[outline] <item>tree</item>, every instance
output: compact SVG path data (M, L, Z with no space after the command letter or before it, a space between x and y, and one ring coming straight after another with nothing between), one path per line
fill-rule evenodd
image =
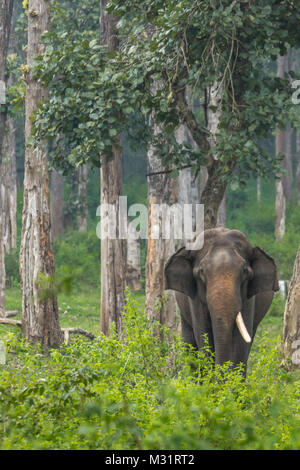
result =
M136 239L132 237L133 238L128 238L127 243L127 249L126 272L126 283L131 291L137 291L142 289L141 278L141 246L140 239Z
M26 141L25 160L24 193L20 258L20 267L22 294L22 329L25 339L35 343L39 343L44 347L58 347L62 340L62 334L59 323L57 299L53 285L55 271L53 250L50 239L49 178L47 155L47 142L41 142L37 145L31 144L31 133L35 118L35 114L39 103L47 98L47 91L42 84L34 75L33 70L35 58L43 54L44 46L41 41L43 35L49 28L49 4L47 0L28 0L28 43L27 52L25 118L25 137Z
M275 233L275 237L277 241L281 241L285 233L286 205L286 201L291 199L292 193L292 169L291 138L291 128L289 125L286 129L280 130L275 139L275 144L276 154L280 154L284 155L283 163L283 167L286 173L279 178L275 183L276 193L275 210L276 208ZM289 72L288 56L278 56L277 63L277 76L283 80Z
M3 147L3 143L6 123L7 111L5 104L6 70L6 65L9 42L13 4L13 0L0 0L0 96L0 166L2 163ZM5 284L6 280L5 269L5 259L4 236L3 203L2 198L2 191L0 191L0 316L4 316L5 312Z
M291 280L284 314L283 325L283 343L282 350L284 357L284 362L288 364L292 363L294 367L300 367L300 356L299 352L300 348L300 246L299 246L294 265L293 275Z
M243 186L250 176L273 176L280 171L281 156L275 157L262 148L259 138L284 127L290 119L292 89L288 81L278 77L270 71L269 62L279 55L286 55L288 48L297 47L300 42L300 33L294 26L299 14L292 2L286 7L286 0L262 0L257 4L233 3L229 0L217 6L209 0L203 0L201 9L196 1L183 1L174 5L169 2L153 1L111 0L108 9L109 13L116 15L122 40L121 48L104 55L103 48L97 49L94 41L77 43L71 46L65 35L60 49L51 47L40 69L42 77L50 84L53 99L40 111L41 124L37 124L37 134L51 138L60 128L72 142L72 150L68 159L95 162L99 151L109 152L119 133L128 128L133 111L139 124L135 129L135 138L154 145L167 171L175 166L179 169L187 164L197 169L201 166L206 166L208 178L200 200L205 206L205 221L207 227L216 225L218 207L222 200L229 180L237 180ZM202 98L215 83L222 83L221 111L215 142L211 141L205 120L208 105L214 114L217 110ZM175 130L182 122L187 126L197 146L197 150L176 143ZM161 134L155 134L147 127L149 114L154 110L157 123L163 123ZM193 98L201 97L201 109L195 112L186 96L187 87L192 90ZM163 88L152 94L151 85L153 79L163 79ZM150 27L156 30L150 41L145 31ZM73 67L69 59L71 55Z
M123 52L134 69L144 63L146 90L150 90L150 75L164 78L164 89L151 96L151 107L156 109L156 119L165 123L159 149L165 165L189 161L195 167L206 165L208 178L200 200L205 206L205 225L208 229L216 224L218 211L229 179L236 179L243 185L249 175L270 175L276 173L279 168L280 157L273 159L260 147L259 138L275 130L277 122L282 126L288 119L288 111L291 107L288 98L289 84L279 80L270 72L267 60L274 60L276 51L286 55L287 48L299 44L299 35L293 27L296 11L293 3L286 8L286 1L262 1L256 4L233 3L229 1L216 4L208 0L200 3L184 1L174 5L168 2L146 0L139 2L112 0L109 8L121 17L121 31L124 38ZM194 97L203 96L216 83L222 84L221 113L215 140L213 144L204 119L209 107L214 115L218 110L204 99L202 112L195 113L186 97L186 88L193 90ZM191 152L182 147L181 162L174 158L174 130L179 122L185 122L198 146L198 152ZM143 35L143 29L150 23L157 30L150 42Z
M165 290L164 267L168 259L175 252L175 243L171 227L170 234L170 238L164 238L162 231L164 228L163 217L165 212L156 210L159 206L163 207L163 204L171 205L177 202L178 187L177 179L171 177L170 173L164 173L161 160L157 154L156 145L150 145L147 152L148 172L148 231L146 265L146 294L145 311L149 318L156 320L164 324L172 330L176 330L177 326L176 312L177 312L174 292L170 292L166 295ZM155 112L152 112L149 125L155 135L160 133L162 124L159 127L155 121ZM154 81L152 87L154 94L161 86L161 81Z
M125 241L120 235L120 228L117 223L117 231L115 240L108 237L101 239L101 313L100 328L103 333L108 334L113 321L119 334L122 327L122 312L124 304L124 299L126 268L126 250ZM110 153L102 152L100 158L101 164L100 173L101 205L109 204L113 205L117 221L119 218L120 211L119 198L122 193L122 166L121 135L117 134ZM100 44L106 47L108 54L117 51L119 47L117 28L117 18L106 11L108 0L101 0L100 5L101 12L100 21Z
M296 178L297 196L298 204L300 204L300 131L297 131L296 134L296 153L297 161Z
M1 95L5 92L6 74L6 63L9 44L10 31L11 27L11 22L13 7L13 0L0 0L0 77ZM1 164L2 147L4 136L6 121L7 111L4 105L4 108L1 106L6 103L0 102L1 109L0 118L0 162Z

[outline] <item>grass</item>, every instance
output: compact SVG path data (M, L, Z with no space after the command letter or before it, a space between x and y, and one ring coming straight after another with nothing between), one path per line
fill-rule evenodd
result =
M0 337L5 340L8 352L6 366L0 366L0 449L184 449L299 449L299 388L300 371L287 372L281 367L278 349L282 327L281 302L276 298L268 316L261 323L252 349L247 381L243 382L241 375L226 368L213 370L201 353L198 358L190 354L177 338L173 344L158 341L143 313L144 293L139 292L127 298L124 320L124 337L121 341L114 335L108 337L99 334L93 342L85 338L72 339L68 346L64 345L58 350L43 351L20 340L19 329L6 325L0 326ZM99 290L73 291L70 296L59 295L60 320L62 326L80 326L95 333L99 333ZM21 307L20 291L14 288L7 291L7 308L14 309ZM196 369L191 369L191 361L195 363Z
M77 326L87 330L95 334L99 333L100 315L100 289L95 288L88 291L86 290L73 290L70 295L64 294L60 294L58 299L60 322L61 327L73 327ZM20 319L21 315L22 301L20 288L14 287L6 290L6 306L7 310L17 310L20 312L14 319ZM137 303L139 309L143 309L145 298L144 292L135 292L134 297ZM7 326L2 326L1 329L9 328Z
M94 289L88 290L73 290L70 295L64 294L60 294L58 298L60 322L61 327L80 327L97 335L99 333L100 317L100 289ZM277 342L279 349L282 334L284 306L284 302L280 296L280 294L276 294L274 298L273 303L268 313L259 325L251 351L248 363L248 371L251 371L255 365L255 358L258 351L258 345L266 333L273 342ZM21 313L21 292L18 287L7 289L6 296L7 310L19 310ZM137 308L142 312L145 302L145 294L142 290L133 294L134 298L137 303ZM0 325L0 334L9 331L14 331L15 327L6 325ZM21 314L19 313L14 319L21 319Z

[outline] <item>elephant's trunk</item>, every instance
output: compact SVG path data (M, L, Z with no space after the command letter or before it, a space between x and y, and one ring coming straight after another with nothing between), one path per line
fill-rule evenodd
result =
M207 297L207 301L211 319L213 333L215 352L215 360L216 364L223 364L228 361L234 362L233 356L234 352L233 341L235 324L237 326L245 342L250 342L251 340L243 320L241 313L242 302L239 282L229 273L222 275L222 281L219 277L215 282L208 282Z

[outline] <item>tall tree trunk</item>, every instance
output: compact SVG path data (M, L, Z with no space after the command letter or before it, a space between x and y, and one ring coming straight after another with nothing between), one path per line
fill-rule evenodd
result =
M13 0L0 0L0 96L0 166L2 162L3 145L6 122L7 112L5 104L6 100L5 94L6 80L5 76L7 56L8 51L13 7ZM4 316L5 312L5 285L6 281L5 262L4 235L4 231L3 208L4 204L2 192L2 188L0 188L0 316Z
M141 268L140 243L140 239L128 238L127 243L127 253L126 276L126 283L131 291L137 291L142 289L141 278Z
M170 205L177 202L178 186L177 178L172 178L169 173L163 173L154 175L148 176L148 234L146 264L146 313L150 319L154 319L165 325L175 332L177 328L177 310L174 293L169 291L165 292L164 268L168 258L175 252L175 241L172 235L172 229L170 239L163 239L161 231L157 238L155 235L155 229L163 227L163 213L156 210L156 205L166 204ZM156 149L151 145L147 151L148 169L147 173L156 173L164 170L162 164L160 157L156 154ZM161 130L159 126L155 123L154 114L152 113L149 123L153 130L154 134L158 134ZM153 89L161 87L159 82L153 83Z
M297 162L296 179L297 195L297 200L299 205L300 203L300 132L297 132L296 135L296 148Z
M13 120L12 118L8 118L7 123L7 128L3 143L3 154L2 163L0 166L0 173L1 179L0 183L1 187L2 207L3 213L3 230L5 251L9 253L11 249L16 248L17 243L16 222L16 207L17 203L16 199L17 195L16 167L15 144L15 132Z
M290 141L289 143L290 135L289 130L281 130L276 136L275 142L276 154L281 153L285 155L283 162L283 166L289 174L280 176L280 180L276 181L275 186L276 191L275 208L276 213L275 220L275 237L277 241L281 241L285 233L286 202L287 197L291 197L291 179L290 175L291 171L291 160ZM287 56L278 56L277 61L277 76L283 79L288 71L288 60Z
M20 268L22 292L22 329L25 339L35 343L40 343L44 347L58 347L63 339L59 324L57 299L54 292L50 295L44 288L51 289L53 277L55 273L54 257L50 239L49 180L48 162L47 157L48 150L46 141L35 147L26 144L25 159L24 196L20 258ZM25 124L25 136L26 142L31 134L32 124L32 114L36 109L39 102L47 96L47 92L40 82L32 76L32 68L35 57L44 53L44 47L41 43L41 35L49 29L49 15L48 8L49 2L45 0L29 0L28 9L28 38L27 59L28 71L26 79Z
M5 95L5 89L6 79L5 75L6 67L7 54L8 52L11 23L13 7L13 0L0 0L0 86L3 94ZM6 121L7 114L5 105L2 104L5 103L5 96L1 96L0 111L1 109L0 116L0 164L2 159L2 150Z
M51 225L51 234L52 240L60 236L63 236L64 230L64 180L63 176L55 170L52 170L51 177L51 192L50 203Z
M284 357L284 362L288 364L292 363L294 367L300 368L300 245L296 257L294 267L293 275L290 283L288 296L285 309L283 323L283 345L282 350Z
M120 237L119 227L117 223L117 231L115 239L106 238L101 240L101 311L100 328L103 333L108 335L111 323L114 322L116 326L116 331L120 334L122 327L122 311L124 304L124 297L126 269L126 249L125 240ZM122 163L121 140L120 136L118 136L112 150L112 156L101 155L100 183L101 193L101 206L107 204L111 204L115 207L116 220L119 220L120 209L119 198L122 193ZM119 44L116 26L117 18L106 11L108 0L100 0L101 17L100 18L100 43L107 48L108 52L118 49Z
M283 184L281 180L275 182L276 193L275 208L276 217L275 222L275 238L278 242L282 240L285 233L286 219L286 200L283 187Z
M217 219L217 225L222 225L226 226L226 194L224 194L223 198L218 210Z
M257 201L260 205L261 201L261 177L259 176L257 176Z
M205 186L201 194L201 203L204 204L204 225L205 229L213 228L218 224L226 224L226 204L225 193L227 184L222 178L222 165L218 159L218 155L214 154L210 159L207 168L207 174ZM207 127L210 132L209 143L211 148L213 148L216 142L216 135L218 131L218 127L222 110L221 107L221 101L223 92L223 88L217 80L213 85L206 90L206 99L207 103L206 108L206 115ZM231 166L229 162L227 166Z
M80 232L87 231L88 205L87 207L87 191L88 169L88 165L83 163L78 169L78 192L79 208L79 212L77 218L78 229Z
M191 204L195 207L196 204L199 204L200 197L199 194L199 189L198 178L193 175L191 168L186 168L179 171L178 180L178 195L177 200L180 205ZM181 144L186 141L196 150L197 147L186 125L180 125L176 131L176 138L177 142ZM195 230L195 214L195 210L193 210L193 230ZM178 248L182 246L182 240L178 242ZM183 243L185 243L184 239Z
M282 180L284 192L285 197L288 202L292 199L293 191L293 180L292 157L292 129L290 125L284 130L284 153L285 157L283 161L283 167L286 173L282 175Z

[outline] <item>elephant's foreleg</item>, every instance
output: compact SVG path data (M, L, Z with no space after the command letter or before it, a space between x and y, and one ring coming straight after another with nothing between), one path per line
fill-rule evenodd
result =
M188 344L192 346L196 349L198 349L197 346L192 327L190 326L183 316L181 316L182 337L183 342Z

